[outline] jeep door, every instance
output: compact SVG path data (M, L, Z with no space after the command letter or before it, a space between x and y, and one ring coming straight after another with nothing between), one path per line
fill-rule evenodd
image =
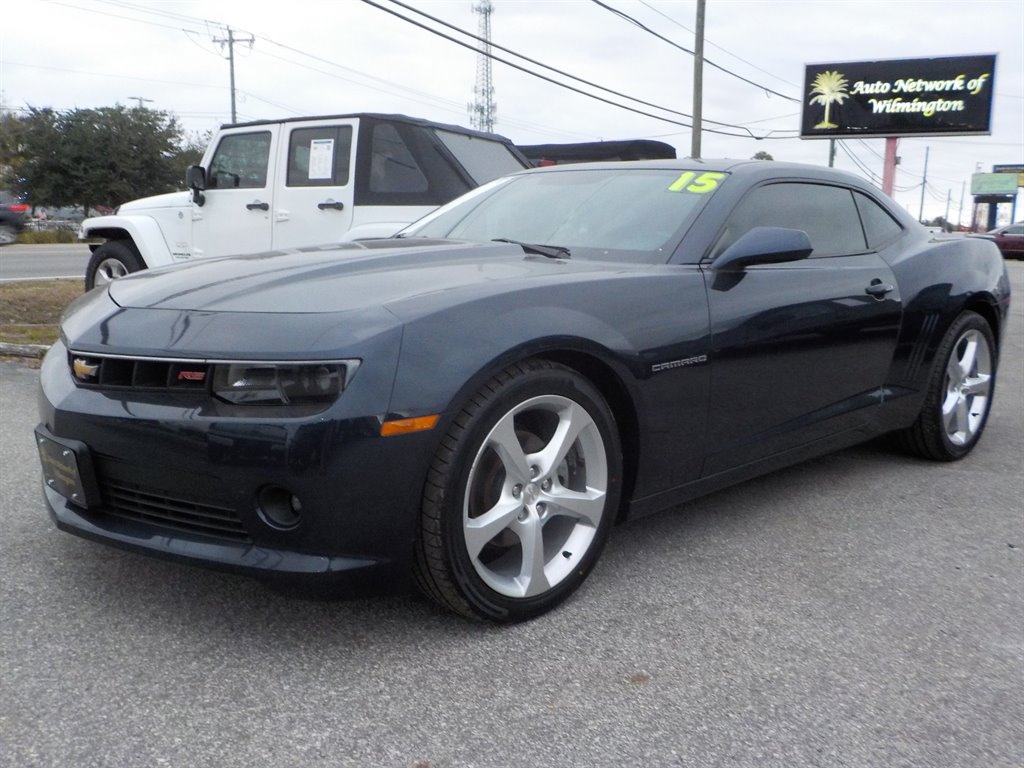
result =
M260 127L222 134L206 167L207 178L203 204L192 206L193 230L193 257L208 257L267 251L271 246L271 211L274 200L271 160L275 155L278 126Z
M353 214L354 158L354 141L358 119L333 119L322 121L304 121L299 124L285 123L282 128L282 150L279 154L277 197L273 208L272 245L275 249L336 243L352 225Z

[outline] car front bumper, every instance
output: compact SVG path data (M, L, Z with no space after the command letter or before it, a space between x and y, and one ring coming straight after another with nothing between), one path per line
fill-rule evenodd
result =
M78 536L157 557L279 580L303 580L381 587L383 582L404 583L414 539L424 478L436 437L432 431L384 438L378 433L382 414L360 415L344 413L343 396L329 411L300 418L226 418L204 415L191 403L173 398L90 390L77 387L68 372L67 351L57 343L41 368L37 440L52 440L78 456L76 468L89 492L75 503L68 499L72 492L48 482L44 466L43 495L57 528ZM300 501L297 523L285 526L272 522L261 506L266 488L281 489Z

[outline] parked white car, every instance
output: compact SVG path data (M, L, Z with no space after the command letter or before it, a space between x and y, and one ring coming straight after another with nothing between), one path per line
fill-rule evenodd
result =
M93 246L85 277L86 289L138 270L200 258L313 246L353 239L387 237L433 209L494 178L528 167L529 163L506 137L402 115L361 114L255 122L222 126L211 142L200 165L189 168L186 181L189 190L135 200L121 205L114 215L88 218L80 225L80 239L104 238L104 242Z

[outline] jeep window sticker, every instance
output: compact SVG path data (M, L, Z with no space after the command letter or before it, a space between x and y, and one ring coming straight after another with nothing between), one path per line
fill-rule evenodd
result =
M334 139L315 139L310 142L308 179L328 179L332 178L334 147Z

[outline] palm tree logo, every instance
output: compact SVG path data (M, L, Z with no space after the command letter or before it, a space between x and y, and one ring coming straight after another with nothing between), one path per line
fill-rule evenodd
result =
M830 108L832 103L842 104L849 96L846 89L848 82L844 76L838 71L826 71L818 74L812 84L811 93L816 95L810 99L810 104L820 104L825 107L824 120L813 127L816 129L831 129L838 128L838 125L829 121Z

